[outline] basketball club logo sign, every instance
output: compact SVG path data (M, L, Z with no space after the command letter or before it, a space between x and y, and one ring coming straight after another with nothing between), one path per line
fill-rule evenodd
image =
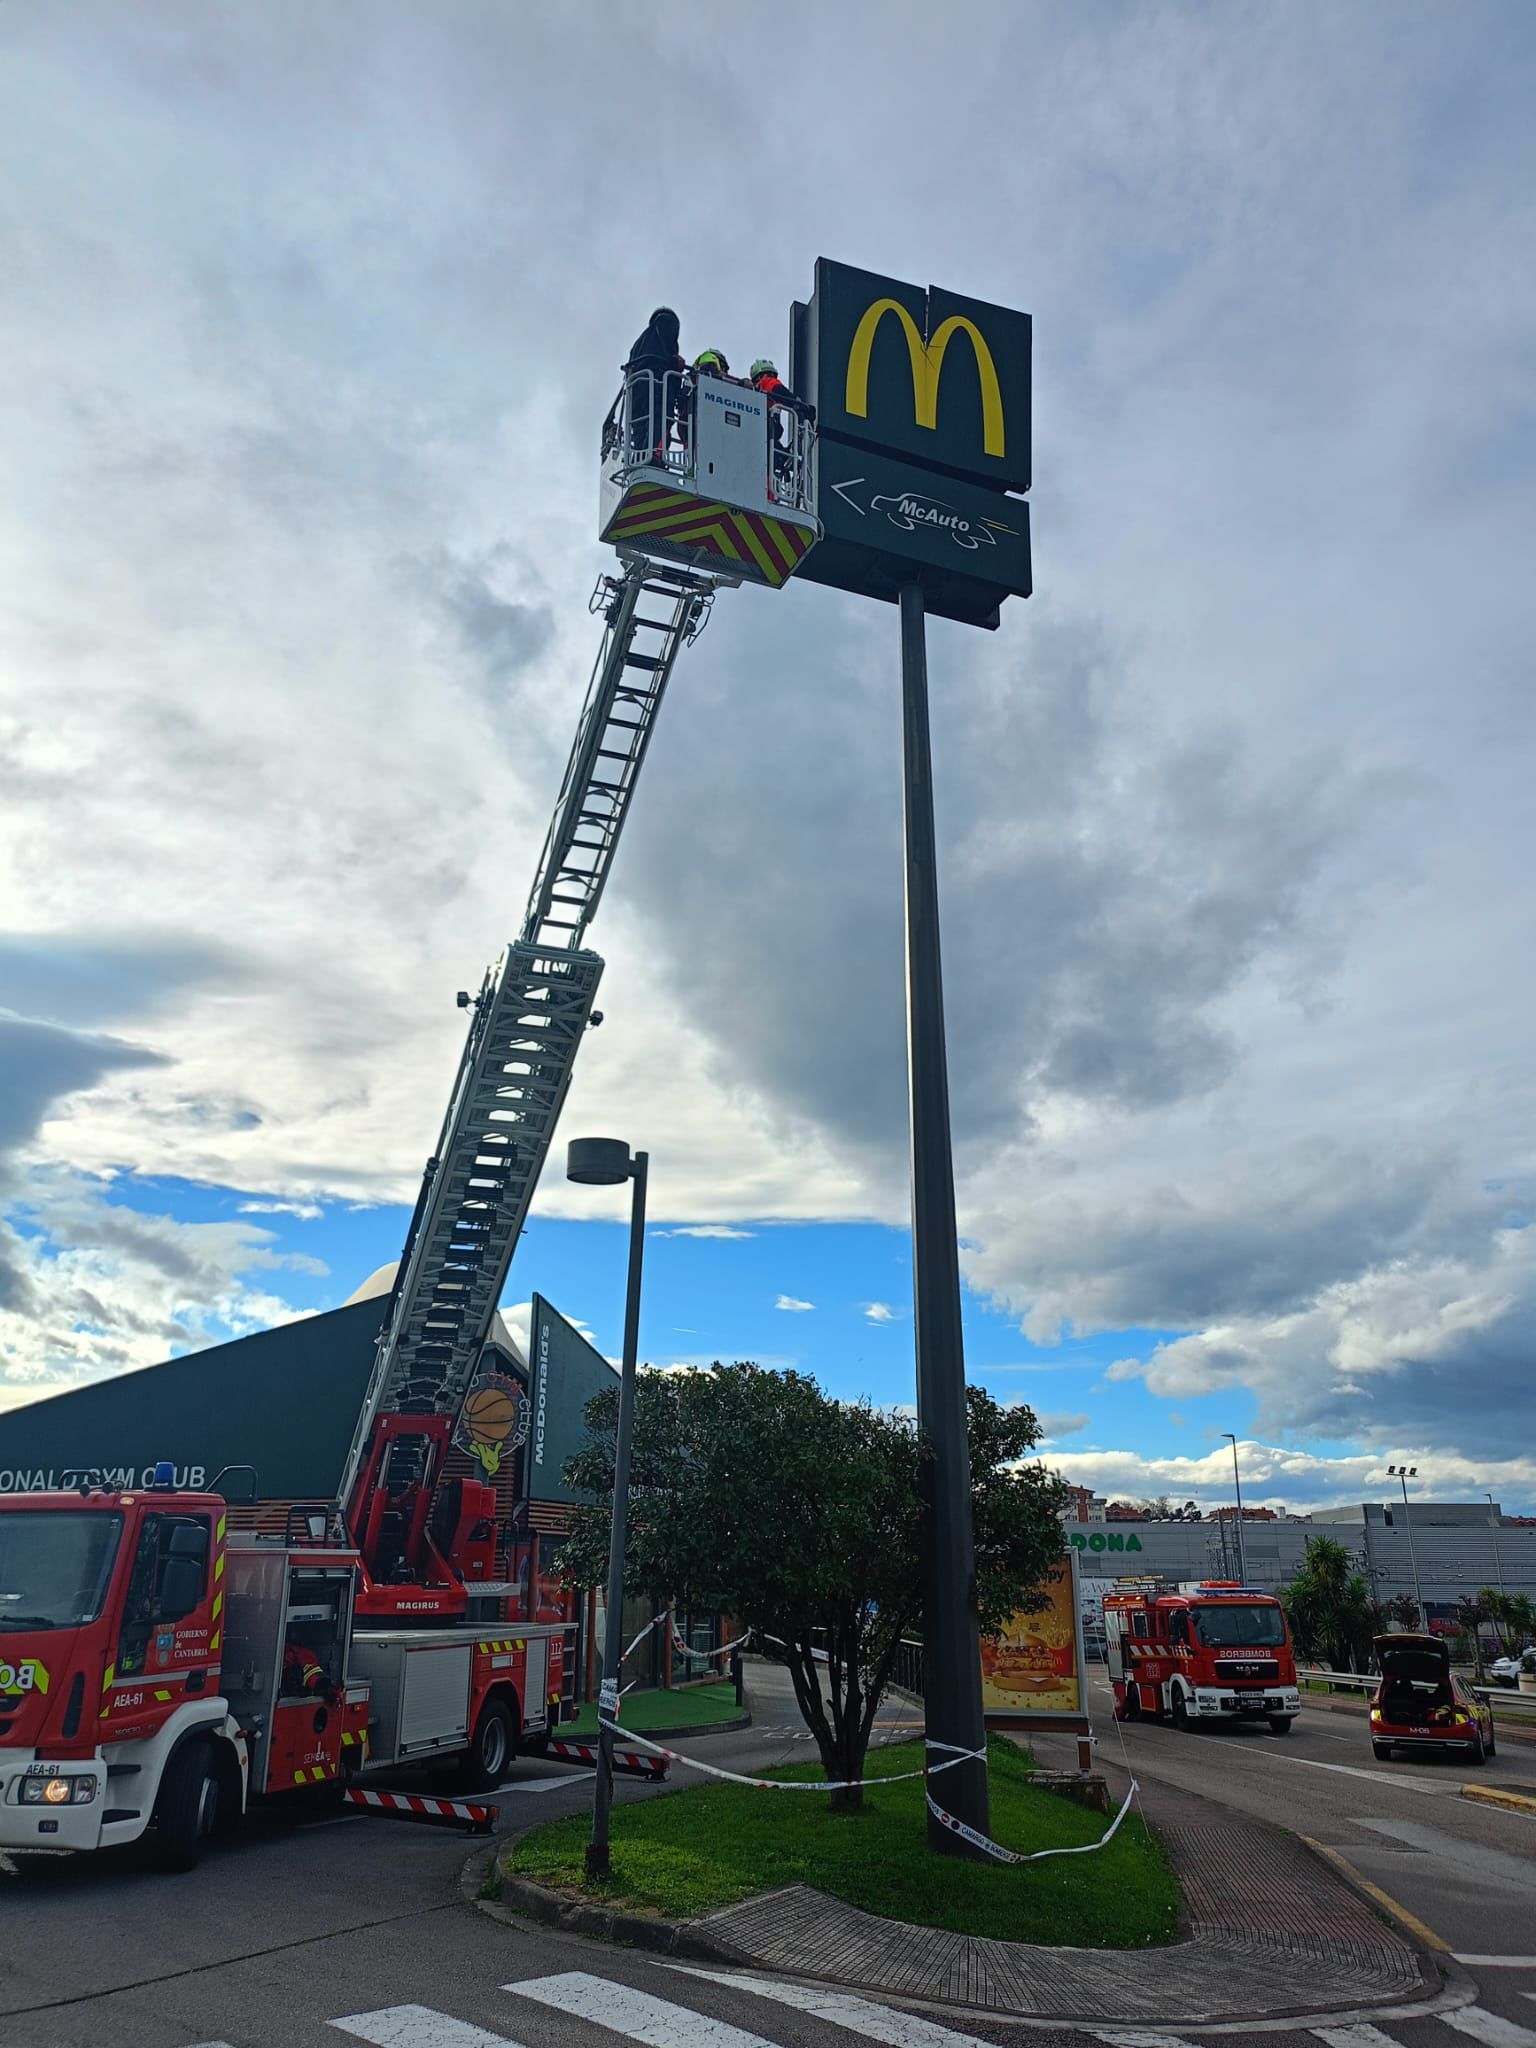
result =
M502 1373L487 1371L476 1376L467 1393L452 1440L454 1446L471 1454L481 1465L487 1479L494 1479L500 1470L503 1453L517 1448L527 1439L529 1415L523 1389L514 1379Z

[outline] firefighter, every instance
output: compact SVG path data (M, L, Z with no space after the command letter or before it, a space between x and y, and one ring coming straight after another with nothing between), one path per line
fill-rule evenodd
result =
M285 1643L280 1691L284 1697L314 1696L326 1692L328 1684L326 1673L314 1652L291 1637Z
M815 408L792 391L780 378L774 364L770 359L760 358L751 363L750 380L753 387L768 397L771 409L786 408L807 422L814 422Z
M683 378L687 367L679 350L680 320L673 308L658 305L632 347L623 367L626 379L641 378L632 388L630 415L630 441L632 458L664 453L671 419L680 415L683 403Z
M751 364L750 375L751 386L769 399L768 432L770 453L776 482L781 486L790 485L793 468L793 445L786 440L780 422L781 413L792 412L801 420L814 422L815 407L795 394L780 378L773 361L760 357Z
M742 380L731 377L728 361L723 351L713 348L702 350L690 366L684 387L683 401L678 413L678 429L679 437L685 449L689 446L691 423L695 407L698 384L702 378L708 377L739 384Z

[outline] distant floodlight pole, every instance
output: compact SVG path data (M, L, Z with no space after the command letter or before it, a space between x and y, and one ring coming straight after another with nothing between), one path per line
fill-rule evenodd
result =
M1239 1580L1243 1585L1247 1585L1247 1579L1243 1533L1243 1513L1241 1496L1238 1451L1238 1440L1233 1432L1221 1432L1223 1436L1232 1443L1236 1502L1235 1546Z
M1496 1580L1501 1598L1507 1598L1502 1569L1502 1564L1498 1537L1499 1513L1491 1493L1484 1493L1490 1507L1490 1527L1492 1531Z
M631 1153L625 1141L605 1138L573 1139L568 1146L567 1179L585 1185L614 1185L632 1181L631 1224L622 1365L617 1432L602 1682L599 1711L599 1760L594 1789L593 1832L584 1856L587 1877L606 1877L610 1872L609 1815L612 1798L613 1729L608 1715L616 1716L623 1643L623 1600L628 1501L634 1416L648 1161L647 1152Z
M924 1508L924 1718L929 1760L949 1763L954 1751L973 1751L977 1757L946 1769L941 1780L943 1808L970 1829L986 1835L990 1824L976 1591L966 1390L945 1039L926 656L924 587L916 578L900 587L904 783L907 1003L917 1416L928 1445ZM941 1853L976 1858L984 1855L928 1812L928 1846Z
M1388 1470L1389 1475L1398 1477L1401 1485L1413 1580L1421 1628L1426 1627L1426 1617L1416 1559L1407 1489L1407 1478L1417 1476L1417 1466L1389 1465Z

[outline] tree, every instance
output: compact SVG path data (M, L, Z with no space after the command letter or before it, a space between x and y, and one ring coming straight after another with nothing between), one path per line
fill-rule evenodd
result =
M1136 1504L1141 1512L1149 1519L1160 1521L1173 1519L1177 1511L1170 1497L1166 1495L1145 1498Z
M870 1407L833 1401L807 1375L738 1363L690 1373L642 1372L637 1384L626 1590L730 1614L789 1669L799 1705L831 1780L860 1780L871 1729L903 1633L920 1623L922 1490L926 1453L913 1422ZM1004 1409L978 1388L968 1390L978 1614L984 1632L998 1631L1012 1613L1039 1604L1038 1588L1061 1551L1065 1486L1055 1474L1024 1458L1041 1434L1033 1411L1021 1405ZM571 1536L559 1554L560 1569L583 1585L601 1582L609 1541L618 1394L610 1390L588 1403L588 1444L564 1468L568 1485L593 1499L573 1510ZM862 1802L857 1790L833 1802L854 1809Z
M1280 1591L1295 1639L1307 1655L1322 1655L1328 1669L1352 1669L1365 1661L1376 1622L1376 1609L1365 1577L1343 1545L1328 1537L1308 1538L1302 1566L1292 1584Z
M1463 1639L1468 1645L1474 1668L1474 1679L1480 1684L1484 1677L1484 1664L1482 1624L1491 1617L1484 1603L1484 1595L1492 1589L1484 1589L1476 1595L1463 1595L1458 1599L1457 1616L1457 1627Z
M1394 1624L1403 1631L1414 1633L1422 1631L1421 1610L1413 1598L1405 1594L1399 1594L1389 1599L1379 1611L1383 1624Z

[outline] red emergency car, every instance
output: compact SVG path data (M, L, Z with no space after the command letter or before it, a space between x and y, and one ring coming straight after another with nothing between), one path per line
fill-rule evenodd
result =
M1450 1668L1449 1648L1444 1639L1425 1634L1399 1633L1375 1637L1373 1646L1381 1679L1368 1711L1374 1756L1385 1761L1397 1747L1455 1749L1478 1765L1496 1752L1492 1711Z

